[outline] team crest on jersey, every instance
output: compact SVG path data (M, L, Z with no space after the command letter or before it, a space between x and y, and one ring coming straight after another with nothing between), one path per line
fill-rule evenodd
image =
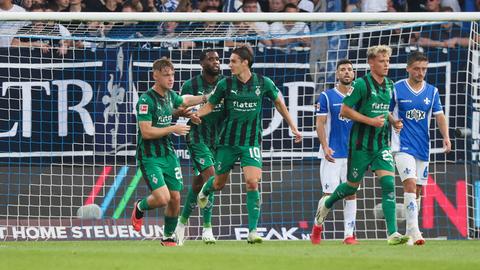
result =
M255 94L258 96L261 94L260 86L256 86Z
M430 103L430 101L428 97L423 100L425 104L425 105L429 105Z
M199 158L199 163L203 165L205 164L205 159L201 158L200 160Z
M154 176L156 175L151 175L152 181L153 183L157 184L158 183L158 179Z
M139 114L147 114L148 112L148 104L142 104L140 105Z

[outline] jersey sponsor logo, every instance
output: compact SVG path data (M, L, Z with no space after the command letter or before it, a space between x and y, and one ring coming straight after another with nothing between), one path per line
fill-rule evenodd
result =
M415 120L417 122L421 120L425 119L426 115L426 112L420 110L414 109L413 109L406 112L406 118L410 120Z
M413 101L411 100L400 100L399 103L410 103Z
M245 102L233 101L233 105L235 109L239 109L243 111L251 111L255 110L257 106L257 102Z
M148 104L141 104L140 107L139 114L147 114L148 112Z
M166 116L159 116L157 122L157 124L170 124L172 119L172 115L168 115Z
M377 113L384 113L388 111L390 106L388 105L390 104L378 103L373 103L371 106L372 112Z

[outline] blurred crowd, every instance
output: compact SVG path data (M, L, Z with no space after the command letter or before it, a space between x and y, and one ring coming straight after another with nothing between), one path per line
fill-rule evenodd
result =
M447 12L480 11L480 0L0 0L0 12L256 12L326 12L330 11L357 12ZM12 34L41 33L46 29L52 34L63 37L69 37L73 35L82 35L116 37L139 37L151 35L142 31L142 23L107 23L93 22L64 25L38 21L28 25L21 25L16 27L0 22L0 32ZM258 22L254 23L230 23L227 28L223 27L227 35L253 35L270 38L261 39L261 44L265 46L284 47L294 45L309 47L311 41L307 38L294 38L300 34L309 34L312 26L306 23L298 22L277 22L271 23ZM431 27L428 36L420 33L412 40L419 46L444 47L466 46L468 42L463 33L462 26L450 23ZM68 48L74 46L82 47L83 43L64 40L51 41L0 37L0 47L17 46L38 47L47 52L52 46L57 48L58 53L65 54ZM220 23L211 22L201 23L185 23L167 22L157 27L155 35L167 36L200 29L206 33L220 29ZM177 42L165 45L181 47L187 49L196 46L194 42ZM274 39L276 35L291 35L291 39ZM229 46L228 41L223 41L218 45Z

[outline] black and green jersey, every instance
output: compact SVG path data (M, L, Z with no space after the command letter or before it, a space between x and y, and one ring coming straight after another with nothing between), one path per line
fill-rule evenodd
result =
M225 114L223 104L222 102L215 106L214 111L202 118L202 124L198 125L191 124L191 129L187 137L187 143L203 143L211 147L216 146L216 139L221 130ZM220 75L214 84L209 84L204 80L202 75L200 74L185 82L183 86L182 85L181 95L189 94L195 96L208 94L212 92L216 85L225 76Z
M388 120L389 107L393 92L393 81L385 77L381 85L374 80L370 73L354 81L351 90L343 100L344 104L354 109L358 112L364 115L372 118L380 115L384 115L386 123L383 127L378 128L358 122L354 123L351 130L349 146L350 150L376 151L389 146L390 130L390 126Z
M240 146L251 146L260 147L262 130L262 123L261 118L263 97L266 97L273 101L278 97L278 89L271 79L252 72L251 78L244 84L234 76L225 78L219 81L213 94L209 99L209 102L214 105L219 104L223 98L225 109L225 120L224 125L220 134L219 145Z
M163 128L171 125L173 110L183 103L183 98L172 90L168 91L164 97L151 88L149 90L140 96L136 109L137 109L137 122L146 121L151 121L153 127ZM153 157L164 157L173 152L174 150L170 136L165 136L157 139L145 140L142 137L141 131L139 127L138 131L137 142L137 157L139 161L146 157L148 158Z

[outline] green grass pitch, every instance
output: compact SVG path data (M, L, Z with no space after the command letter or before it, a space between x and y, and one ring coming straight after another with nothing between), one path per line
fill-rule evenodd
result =
M314 270L349 269L387 269L391 270L404 269L440 270L445 269L466 269L471 270L480 269L480 241L427 241L426 246L388 246L385 241L363 241L357 246L345 246L339 241L325 241L314 247L307 241L267 241L262 244L250 245L243 241L218 241L216 245L206 245L199 241L187 241L183 247L161 247L159 241L98 241L32 242L0 242L0 269L18 270L63 269L69 270L84 269L92 270L101 269L134 269L138 270L157 269L181 269L190 270L205 269L240 270L287 269L293 270L310 269Z

